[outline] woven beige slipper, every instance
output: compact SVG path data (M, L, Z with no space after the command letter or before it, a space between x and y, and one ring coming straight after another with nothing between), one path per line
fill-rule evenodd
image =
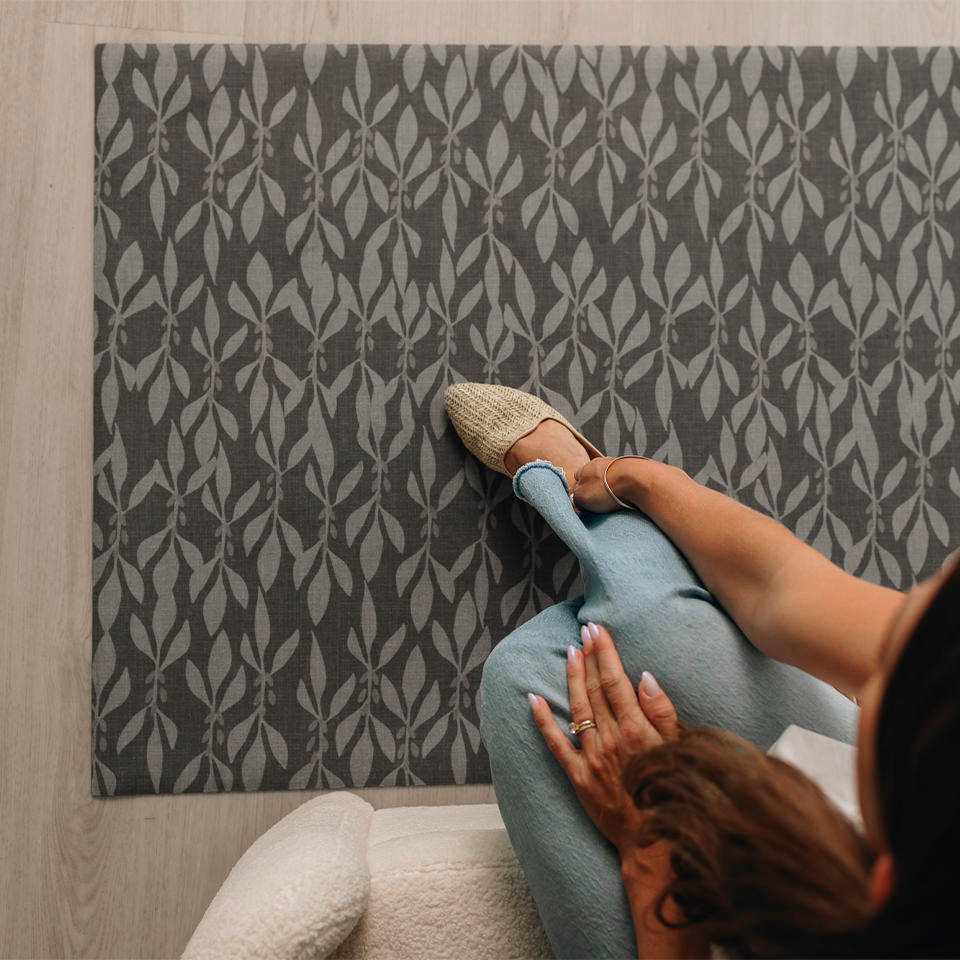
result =
M553 407L532 394L502 385L470 382L459 382L447 387L444 394L446 409L455 428L468 450L487 466L507 476L511 476L504 463L504 456L516 440L532 431L545 419L554 419L565 425L585 447L593 459L604 455Z

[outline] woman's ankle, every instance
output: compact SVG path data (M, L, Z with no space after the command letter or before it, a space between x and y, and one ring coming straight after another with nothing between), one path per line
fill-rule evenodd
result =
M590 460L590 455L584 446L569 429L558 421L547 418L527 434L517 439L504 456L504 465L512 477L523 463L538 459L547 460L562 468L572 484L577 469Z

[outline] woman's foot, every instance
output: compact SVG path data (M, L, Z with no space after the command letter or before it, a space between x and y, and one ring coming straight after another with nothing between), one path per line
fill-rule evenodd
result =
M569 485L573 485L576 471L591 459L587 450L570 430L557 420L545 419L532 431L514 442L504 456L504 464L512 477L523 464L536 459L547 460L564 470Z
M521 465L532 460L548 458L566 471L579 469L586 459L604 456L601 451L558 411L536 395L503 385L468 382L459 382L448 385L444 392L444 401L450 420L467 449L488 467L512 478ZM511 447L515 447L510 467L504 460ZM545 420L556 422L556 426L539 429Z

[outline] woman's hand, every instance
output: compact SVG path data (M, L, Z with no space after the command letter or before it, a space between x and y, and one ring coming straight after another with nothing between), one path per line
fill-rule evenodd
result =
M621 508L607 492L603 482L604 471L614 458L610 457L598 457L588 461L577 470L571 488L574 506L596 513L610 512ZM614 467L607 476L607 481L613 490L616 472L618 468Z
M580 732L581 749L577 749L564 735L543 698L531 696L535 721L548 746L568 776L584 808L601 833L617 847L622 857L631 853L633 840L643 817L622 785L622 774L630 758L679 735L676 711L650 674L645 672L635 694L610 635L605 628L591 624L582 628L583 652L571 646L568 652L567 674L571 714L576 722L591 718L598 724Z

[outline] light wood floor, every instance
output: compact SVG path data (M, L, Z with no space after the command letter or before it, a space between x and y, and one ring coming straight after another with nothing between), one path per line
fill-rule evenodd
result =
M89 787L92 314L93 45L99 42L397 42L913 44L957 44L960 5L950 0L911 2L821 0L802 2L508 2L330 2L322 3L54 2L0 4L0 527L0 957L70 956L161 957L178 955L207 904L235 860L258 835L311 795L294 793L91 800ZM399 788L359 791L376 806L495 801L491 786L454 788Z

